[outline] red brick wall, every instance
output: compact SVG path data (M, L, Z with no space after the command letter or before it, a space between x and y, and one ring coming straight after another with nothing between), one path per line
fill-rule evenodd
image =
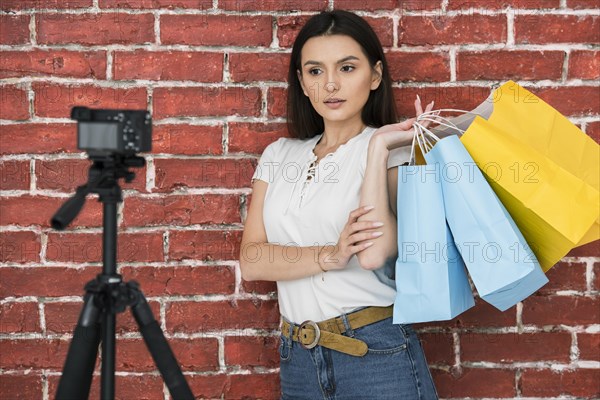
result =
M49 217L86 178L88 161L76 148L76 125L68 119L71 106L151 108L154 121L154 150L127 189L120 213L119 269L126 279L139 280L198 398L278 398L277 297L273 283L242 282L237 260L244 218L250 198L250 178L263 147L285 133L284 120L285 71L291 45L300 25L309 15L326 8L356 9L373 25L388 53L399 109L404 117L412 116L415 93L426 102L435 100L436 108L472 109L488 95L492 84L512 79L537 93L599 142L600 132L600 51L600 19L595 0L418 1L359 0L182 0L171 2L164 0L3 0L1 6L0 125L0 398L52 399L79 309L83 285L100 271L101 206L92 198L70 229L62 233L49 229ZM600 252L596 243L574 251L549 272L550 283L535 295L503 313L483 303L451 322L417 325L442 398L553 398L600 398ZM129 315L121 314L118 323L117 394L122 399L164 399L163 385ZM97 398L99 379L92 386Z

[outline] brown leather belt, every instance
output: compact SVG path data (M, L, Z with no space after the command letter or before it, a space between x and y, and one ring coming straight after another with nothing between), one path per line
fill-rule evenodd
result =
M306 349L311 349L318 345L354 356L362 356L366 354L368 349L367 345L364 341L342 335L347 331L342 317L336 317L320 322L306 321L299 325L292 324L285 319L283 319L281 330L284 336L289 338L290 326L293 325L292 336L292 340L298 342ZM393 305L385 307L369 307L350 313L345 316L352 330L389 318L393 315Z

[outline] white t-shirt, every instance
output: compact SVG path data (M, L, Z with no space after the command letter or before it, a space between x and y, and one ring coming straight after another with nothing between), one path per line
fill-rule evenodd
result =
M312 151L323 134L319 134L309 139L280 138L266 147L251 180L260 179L269 183L263 209L263 219L268 242L284 246L319 246L336 244L352 210L359 207L360 191L367 163L367 153L369 141L376 128L367 127L362 132L321 159L315 167L311 164L318 158ZM365 306L387 306L394 303L396 292L393 277L395 263L373 271L362 269L355 254L345 268L300 279L277 282L280 313L289 320L299 324L306 320L321 321ZM409 162L410 145L389 151L387 169ZM298 253L290 249L287 254L290 261L298 257ZM311 165L314 176L307 180Z

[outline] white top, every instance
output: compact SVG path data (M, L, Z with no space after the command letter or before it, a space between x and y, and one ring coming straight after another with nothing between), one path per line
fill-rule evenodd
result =
M359 207L360 191L366 168L369 141L376 128L367 127L362 132L321 159L315 167L314 162L317 158L313 150L323 133L307 139L280 138L266 147L251 180L260 179L269 183L263 207L263 219L268 243L287 246L320 246L337 244L350 212ZM277 281L280 314L289 320L298 324L307 320L320 321L366 306L387 306L394 303L396 294L395 284L393 280L395 265L388 262L384 268L373 271L362 269L355 254L350 259L346 268L295 280ZM387 169L409 162L410 145L389 151ZM287 256L292 260L298 255L289 250Z

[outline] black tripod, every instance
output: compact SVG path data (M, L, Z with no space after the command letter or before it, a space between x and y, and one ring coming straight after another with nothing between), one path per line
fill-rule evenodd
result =
M102 341L101 378L101 399L113 399L115 391L114 379L116 342L115 337L116 313L122 312L129 306L145 342L171 394L174 399L195 399L171 350L137 282L123 282L122 276L116 273L117 215L117 204L122 201L121 189L118 183L118 178L124 178L129 183L136 175L127 168L144 166L145 162L143 158L135 156L110 155L92 156L93 163L89 171L89 180L87 184L77 188L75 195L60 207L52 219L52 226L56 229L62 230L74 219L81 209L88 193L97 193L103 205L103 272L85 286L84 304L69 349L57 390L56 399L62 400L83 399L88 398L99 345Z

